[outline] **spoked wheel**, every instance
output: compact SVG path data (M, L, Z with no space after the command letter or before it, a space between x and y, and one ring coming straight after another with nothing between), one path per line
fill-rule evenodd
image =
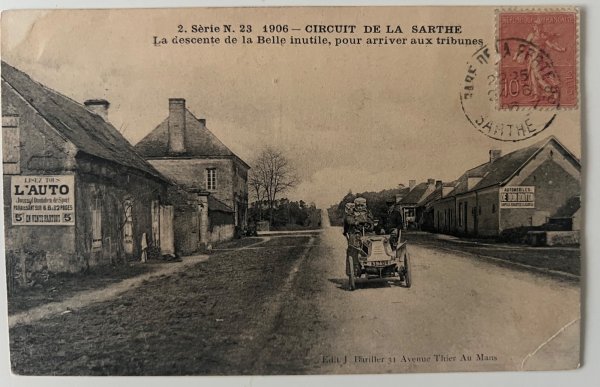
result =
M353 261L352 256L348 255L347 258L347 262L349 270L348 269L349 275L348 273L349 285L349 289L351 290L355 290L356 288L354 264Z
M403 260L404 266L404 279L406 289L411 287L411 282L412 278L411 269L410 256L409 258L408 252L405 251Z

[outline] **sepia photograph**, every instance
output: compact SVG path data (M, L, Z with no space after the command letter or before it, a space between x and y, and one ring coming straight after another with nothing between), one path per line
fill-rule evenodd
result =
M9 355L12 374L27 376L208 376L389 374L487 371L569 371L581 367L584 204L582 193L582 136L581 10L576 7L458 7L217 7L133 9L12 9L1 12L1 80L4 255Z

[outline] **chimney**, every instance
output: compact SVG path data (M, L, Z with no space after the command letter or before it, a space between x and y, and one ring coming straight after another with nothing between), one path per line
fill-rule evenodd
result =
M412 191L416 185L416 180L409 180L409 191Z
M492 163L496 160L501 157L502 153L502 151L498 149L491 149L489 152L489 159L490 163Z
M427 181L428 186L434 186L436 183L435 179L429 178Z
M108 109L110 104L107 100L103 99L87 99L84 103L87 109L94 113L98 115L106 121L108 122Z
M169 105L168 127L169 141L169 152L177 154L184 153L185 151L185 115L186 117L185 99L181 98L169 98Z
M441 189L443 184L442 185L442 181L440 180L436 180L435 183L436 190L439 189Z

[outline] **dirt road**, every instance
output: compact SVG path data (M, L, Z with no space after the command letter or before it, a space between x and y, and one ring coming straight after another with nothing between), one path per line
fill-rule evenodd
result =
M332 227L323 236L324 253L336 261L328 267L325 276L331 280L321 297L320 309L328 311L328 324L337 328L326 341L333 344L323 354L321 371L327 373L352 373L465 370L486 369L490 370L515 369L545 369L561 366L565 368L573 367L578 363L579 303L578 285L531 273L497 266L491 263L411 244L410 249L413 265L413 287L408 289L395 286L392 281L362 282L358 290L351 292L346 290L343 256L345 242L338 229Z
M413 262L413 288L398 287L393 281L360 281L358 290L348 291L344 269L345 241L339 228L328 228L320 232L270 236L246 249L229 248L214 252L208 260L189 267L185 271L151 279L114 299L70 313L16 326L10 329L11 355L15 372L23 374L100 375L310 374L333 373L361 373L520 369L570 368L577 364L579 319L579 292L577 284L500 266L465 254L455 254L416 244L409 246Z

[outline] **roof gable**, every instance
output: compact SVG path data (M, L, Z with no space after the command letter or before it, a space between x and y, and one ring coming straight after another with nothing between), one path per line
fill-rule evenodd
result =
M456 188L447 196L453 196L458 194L470 192L492 186L505 183L514 175L524 167L534 156L551 143L555 144L558 148L564 151L566 155L573 159L578 166L580 161L574 156L553 136L550 136L527 147L516 150L498 158L493 162L488 162L480 165L465 172L457 181ZM473 188L468 189L468 177L483 177Z
M185 112L185 131L184 136L185 152L181 153L172 153L169 149L169 140L168 117L162 122L151 132L135 145L135 149L146 158L184 157L234 157L240 159L207 128L203 120L199 120L186 107Z
M440 187L441 188L437 188L423 199L421 203L426 206L433 202L442 198L442 188Z
M500 157L492 163L487 163L485 169L483 179L472 189L474 190L487 187L493 185L500 184L506 180L518 170L535 154L547 143L547 139L542 142L538 142L528 147L517 150Z
M56 130L76 147L81 152L139 170L165 181L168 181L137 153L129 142L108 122L79 103L35 81L26 74L2 61L1 70L2 79L31 106Z
M428 188L428 184L426 181L415 186L400 202L402 204L418 204L423 198L426 193Z
M473 168L468 170L462 175L457 179L454 185L454 189L446 196L452 196L457 194L464 193L468 191L468 177L483 177L487 172L487 168L489 167L489 163L485 163Z

